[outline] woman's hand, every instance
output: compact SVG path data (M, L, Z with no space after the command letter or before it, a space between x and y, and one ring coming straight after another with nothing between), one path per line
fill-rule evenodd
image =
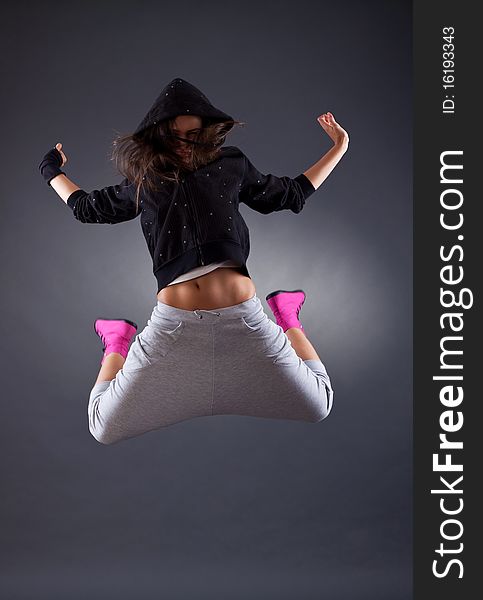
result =
M57 142L56 146L46 153L39 165L39 169L41 174L49 186L51 181L51 180L61 174L66 175L61 169L67 162L67 158L61 150L62 144Z
M81 188L71 181L61 169L66 164L68 159L62 150L62 144L58 143L46 153L39 165L39 169L41 174L49 186L53 188L66 203L70 195L75 191Z
M329 112L321 114L317 119L320 125L333 141L335 145L342 146L347 146L349 142L349 136L347 132L337 123L332 113Z
M61 149L62 147L62 143L57 143L55 146L55 147L60 153L62 157L62 163L59 167L63 167L66 163L68 159L67 158L63 151Z
M303 173L311 182L316 189L322 184L338 163L347 150L349 142L349 134L336 122L332 113L328 112L319 116L317 119L319 123L335 144L317 162Z

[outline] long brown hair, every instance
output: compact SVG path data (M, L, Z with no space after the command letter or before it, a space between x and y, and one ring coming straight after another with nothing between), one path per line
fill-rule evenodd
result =
M245 122L235 120L225 121L215 121L202 117L202 127L194 140L189 162L182 158L176 151L177 141L173 131L174 118L161 121L157 124L144 129L137 134L118 134L112 143L112 152L110 160L114 162L118 171L131 182L136 183L136 213L139 207L139 196L141 188L151 191L160 191L155 183L161 180L178 182L184 172L198 169L212 161L217 157L228 133L236 126L245 126Z

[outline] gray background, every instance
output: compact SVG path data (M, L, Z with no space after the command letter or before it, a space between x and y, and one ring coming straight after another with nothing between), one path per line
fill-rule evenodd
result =
M4 598L228 599L408 599L411 587L412 285L412 165L411 2L289 2L72 2L12 3L2 11L3 158L2 195L2 396L1 593ZM86 225L75 220L69 208L41 178L36 167L45 152L60 140L69 160L64 170L81 187L90 190L121 181L108 159L115 131L132 132L164 85L178 75L200 88L215 105L248 124L229 137L226 143L240 146L262 172L294 176L315 163L332 145L315 117L329 110L350 134L349 152L297 216L289 211L265 216L240 207L252 234L248 267L268 315L265 294L275 289L303 288L308 294L300 319L328 369L335 389L335 408L328 420L318 424L229 416L195 419L112 446L102 446L87 432L87 396L96 378L102 351L92 323L99 316L126 316L144 327L155 302L156 285L139 220L115 225Z

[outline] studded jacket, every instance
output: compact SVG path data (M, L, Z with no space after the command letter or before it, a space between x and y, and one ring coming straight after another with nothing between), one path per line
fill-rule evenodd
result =
M164 181L159 192L140 191L139 210L136 210L135 185L124 178L119 184L88 192L81 189L75 191L67 198L67 204L72 210L75 218L84 223L118 223L140 217L141 226L152 260L158 292L180 275L196 267L231 258L240 265L243 273L249 276L246 264L250 249L249 230L239 210L240 202L263 214L288 209L297 214L301 211L307 198L317 189L302 172L294 178L261 173L237 146L222 146L216 159L196 170L185 173L179 182ZM191 114L222 114L224 119L228 116L214 108L204 95L196 95L193 103L194 91L202 93L179 77L166 87L176 83L189 89L183 102L178 101L174 109L167 110L163 91L141 125L146 126L150 118L155 120L180 113L180 107L190 107Z

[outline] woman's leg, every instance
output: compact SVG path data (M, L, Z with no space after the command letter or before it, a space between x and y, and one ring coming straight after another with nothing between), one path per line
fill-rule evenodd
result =
M315 349L302 330L295 327L293 327L286 330L285 332L291 343L297 355L303 360L316 360L321 361Z
M188 419L211 414L213 375L211 359L213 350L211 328L189 311L179 311L180 319L155 306L147 325L135 338L124 361L113 352L106 355L103 363L111 364L111 370L106 366L105 376L102 368L97 381L91 390L87 407L89 431L97 441L103 444L111 444ZM182 320L185 313L192 316L190 323ZM101 378L114 376L110 381Z
M113 380L118 372L124 364L132 338L136 335L137 328L137 324L133 321L126 319L112 319L98 318L94 324L94 328L97 334L101 339L103 344L103 358L101 362L101 367L95 385Z
M325 366L318 358L310 343L300 338L305 332L288 331L288 335L265 314L260 301L257 297L242 305L221 312L218 323L214 317L208 316L213 323L213 362L214 366L213 405L212 414L234 414L260 417L299 420L314 423L325 419L331 411L333 402L333 390ZM302 358L295 352L291 338L297 343Z
M101 367L97 378L95 384L112 380L125 363L125 358L121 354L116 352L111 353L106 355L105 359Z
M321 361L315 350L315 349L306 336L304 328L300 322L299 315L302 306L305 301L306 295L303 290L299 289L290 291L286 290L279 290L272 292L266 296L266 300L276 319L276 323L283 329L290 341L298 357L304 360L314 360Z

